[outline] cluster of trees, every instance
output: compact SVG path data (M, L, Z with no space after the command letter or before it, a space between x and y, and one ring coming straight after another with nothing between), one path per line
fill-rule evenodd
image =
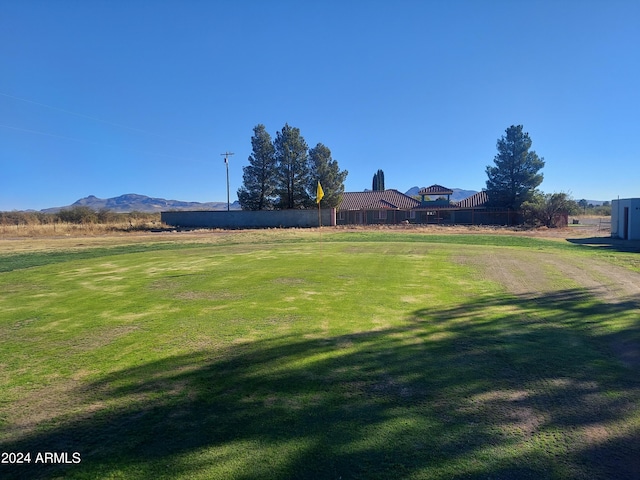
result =
M588 215L607 216L611 216L611 205L609 201L605 201L600 205L595 205L591 203L584 199L582 199L577 202L581 214Z
M321 143L310 149L298 129L287 124L277 133L273 142L264 125L260 124L254 127L251 140L252 152L248 159L250 165L243 167L243 184L237 193L240 205L245 210L300 209L314 206L318 182L321 183L324 193L322 205L326 207L338 207L344 192L344 182L348 173L346 170L340 170L337 161L332 158L330 149Z
M384 173L380 168L373 177L372 186L372 190L375 191L384 191L385 189L384 177Z

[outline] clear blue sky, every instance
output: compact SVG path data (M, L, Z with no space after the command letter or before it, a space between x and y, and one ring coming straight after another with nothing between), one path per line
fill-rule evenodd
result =
M457 0L322 0L312 1L244 0L186 1L0 0L0 210L38 209L69 204L89 194L104 198L130 193L189 201L226 201L225 167L221 153L231 150L230 173L232 202L251 152L252 127L263 122L272 136L286 124L298 127L310 147L322 141L348 174L347 191L370 189L374 171L384 169L386 187L401 190L434 184L474 190L485 188L487 165L493 165L497 140L511 124L522 124L532 138L534 150L545 159L543 192L568 192L577 200L640 197L640 0L567 1Z

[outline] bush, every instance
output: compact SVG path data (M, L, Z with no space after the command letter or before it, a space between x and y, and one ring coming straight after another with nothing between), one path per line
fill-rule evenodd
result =
M536 192L531 199L523 203L522 208L525 223L534 226L544 226L552 228L566 225L566 220L568 215L579 211L579 206L568 194L564 193L543 194L542 192Z
M77 206L69 209L60 210L57 215L60 222L76 224L83 224L98 223L98 214L90 208L85 206Z

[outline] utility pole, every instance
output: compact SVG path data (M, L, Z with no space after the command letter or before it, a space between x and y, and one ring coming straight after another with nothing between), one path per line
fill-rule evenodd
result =
M230 211L230 206L229 185L229 172L228 157L234 155L234 153L230 152L226 152L220 155L225 157L224 160L226 167L227 192L227 211Z

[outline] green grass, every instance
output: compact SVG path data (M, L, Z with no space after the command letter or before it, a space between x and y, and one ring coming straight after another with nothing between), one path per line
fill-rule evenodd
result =
M74 260L91 259L102 257L116 256L131 253L147 252L188 248L194 248L194 245L185 245L177 243L153 243L155 244L130 245L107 247L100 247L85 249L74 249L55 251L20 253L0 254L0 272L8 272L21 269L58 263L62 263Z
M620 265L634 254L595 251L586 247L523 237L479 235L429 235L370 232L327 233L319 243L317 232L291 238L280 232L264 232L261 241L236 235L216 245L170 243L0 256L0 452L81 452L82 462L76 465L0 465L1 478L218 478L222 479L285 478L636 478L640 465L640 387L637 364L623 357L640 345L639 303L630 296L606 298L560 269L546 266L543 289L513 293L480 261L488 255L505 260L535 258L572 266L594 261Z

